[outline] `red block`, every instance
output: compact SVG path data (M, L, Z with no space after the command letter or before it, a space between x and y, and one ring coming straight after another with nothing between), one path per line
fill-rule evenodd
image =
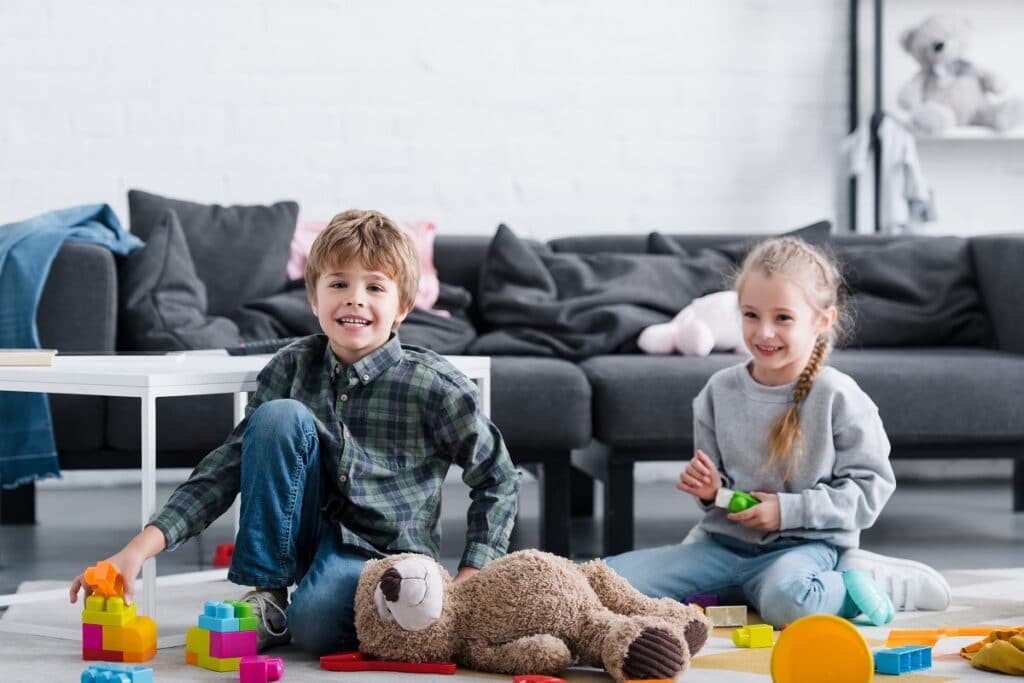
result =
M214 557L212 561L213 566L220 567L230 567L231 563L234 546L234 544L219 544L216 549Z
M88 661L99 661L120 662L124 662L124 653L119 651L113 651L98 649L88 649L83 647L83 660Z

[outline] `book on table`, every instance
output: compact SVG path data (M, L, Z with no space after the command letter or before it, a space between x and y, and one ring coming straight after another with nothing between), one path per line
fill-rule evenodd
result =
M57 349L35 349L25 348L21 349L11 348L0 348L0 367L5 366L52 366L54 357L57 353Z

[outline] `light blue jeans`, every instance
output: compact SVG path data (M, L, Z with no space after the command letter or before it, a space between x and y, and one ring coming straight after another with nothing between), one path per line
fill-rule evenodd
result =
M765 545L749 544L721 534L710 534L695 542L638 550L607 558L607 564L641 592L652 597L669 597L679 600L691 594L718 594L720 604L750 604L766 622L779 627L805 615L822 613L851 617L859 612L847 598L841 572L835 571L838 558L836 547L828 543L783 539Z
M296 586L286 613L293 644L315 655L357 649L354 625L354 600L356 586L367 555L355 548L342 545L338 531L325 520L319 443L313 418L304 404L290 398L265 402L251 414L242 441L240 525L228 578L236 584L269 588Z

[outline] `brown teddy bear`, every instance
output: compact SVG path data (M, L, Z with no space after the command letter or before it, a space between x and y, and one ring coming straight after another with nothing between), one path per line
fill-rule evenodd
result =
M452 660L475 670L508 674L555 674L576 663L604 668L615 680L675 678L689 667L690 658L707 642L710 625L700 609L666 598L650 599L637 591L599 559L578 566L566 558L534 550L523 550L493 561L478 573L457 585L437 562L423 555L405 554L367 562L362 572L355 598L355 625L362 653L377 658L415 662Z

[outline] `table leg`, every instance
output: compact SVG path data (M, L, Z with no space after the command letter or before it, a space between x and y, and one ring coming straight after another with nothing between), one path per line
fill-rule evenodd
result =
M245 409L247 404L248 396L248 392L239 392L234 395L233 413L235 425L239 424L245 417ZM238 533L240 524L240 495L236 497L233 506L234 532L233 542Z
M156 510L156 398L147 392L141 399L141 477L142 481L141 502L141 524L143 529ZM155 557L144 561L142 572L144 603L142 607L143 613L155 619L155 596L156 562Z

